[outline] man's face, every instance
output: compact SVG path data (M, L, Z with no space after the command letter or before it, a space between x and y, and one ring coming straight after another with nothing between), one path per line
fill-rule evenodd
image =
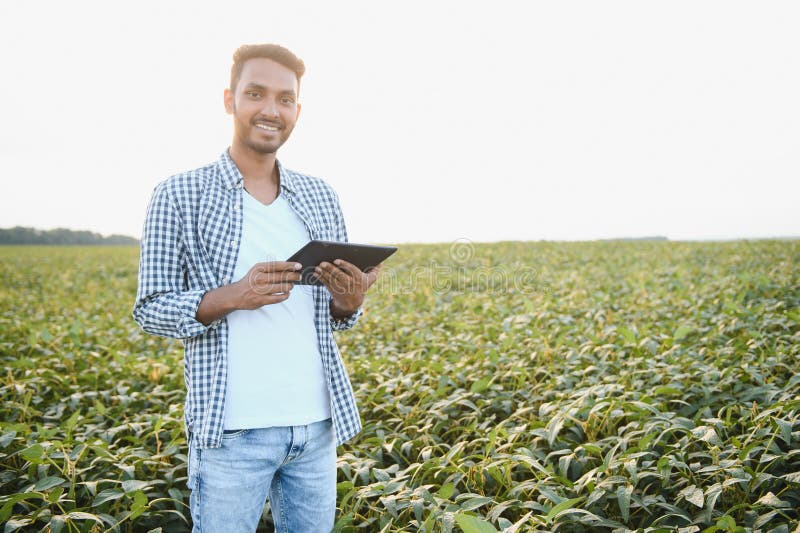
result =
M246 61L243 66L240 78L234 90L225 89L225 105L227 112L234 116L234 143L260 154L274 154L288 138L294 127L300 112L300 105L297 101L298 81L295 73L290 69L270 59L264 58L254 58Z

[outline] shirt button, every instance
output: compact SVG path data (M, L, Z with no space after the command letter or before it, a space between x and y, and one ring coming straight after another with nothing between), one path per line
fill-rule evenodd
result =
M231 240L230 242L230 246L233 247L235 247L235 243L236 244L234 240Z

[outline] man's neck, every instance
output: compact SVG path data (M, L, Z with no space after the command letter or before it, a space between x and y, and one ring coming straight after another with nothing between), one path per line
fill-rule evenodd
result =
M229 151L230 155L243 177L245 189L256 199L265 204L269 204L278 196L279 180L279 174L276 163L275 153L267 154L256 153L248 148L233 144Z

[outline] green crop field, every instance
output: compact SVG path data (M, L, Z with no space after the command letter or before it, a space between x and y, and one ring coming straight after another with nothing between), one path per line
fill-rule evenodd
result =
M339 450L337 531L676 531L685 532L748 531L799 532L800 521L800 241L693 243L612 241L595 243L506 243L403 246L388 263L356 329L336 334L361 408L364 432ZM0 247L0 354L4 366L0 428L0 520L6 531L186 531L190 528L182 415L183 387L181 342L148 336L129 318L136 287L138 249L122 247ZM265 512L263 531L272 530Z

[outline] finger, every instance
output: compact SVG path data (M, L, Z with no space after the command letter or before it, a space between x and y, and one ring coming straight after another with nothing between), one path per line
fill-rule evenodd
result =
M323 262L318 266L323 272L327 272L331 277L333 279L345 279L349 274L336 266L328 262Z
M271 284L255 285L251 285L252 292L260 296L264 296L282 293L286 292L286 293L290 292L294 285L292 284L288 283L286 284Z
M259 306L269 305L279 303L284 301L289 298L290 294L288 291L283 293L273 294L268 294L261 296L258 302Z
M294 285L293 283L276 283L271 285L270 292L271 294L288 293L293 289Z
M362 271L356 266L344 260L340 259L335 259L334 263L336 266L351 276L357 278L362 275Z
M256 265L260 271L265 272L299 271L303 266L298 262L276 261L270 261L268 262L261 262Z
M300 273L284 271L280 272L272 272L252 271L249 277L250 285L254 287L263 287L278 283L292 283L300 280Z
M322 262L319 266L315 267L314 274L326 284L334 281L338 271L334 266L326 262Z
M277 282L285 283L293 283L301 280L301 271L282 271L268 274L266 275L271 277L273 283L279 283Z
M348 285L351 285L346 280L350 278L342 279L346 277L331 264L327 263L328 264L322 264L315 269L315 274L328 289L331 293L338 294L343 294L347 289Z

